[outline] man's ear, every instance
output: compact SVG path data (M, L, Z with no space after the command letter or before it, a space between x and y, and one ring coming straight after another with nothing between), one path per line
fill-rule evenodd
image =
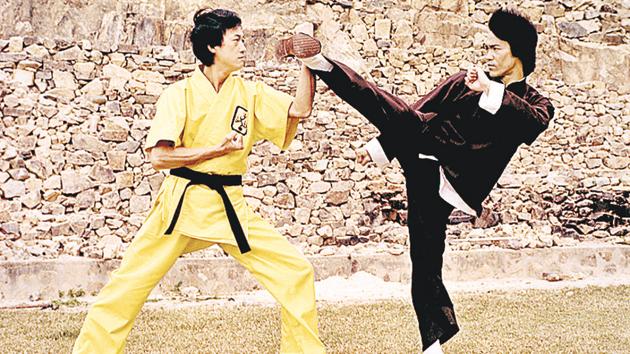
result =
M209 45L207 47L210 52L214 54L216 53L216 52L215 48Z

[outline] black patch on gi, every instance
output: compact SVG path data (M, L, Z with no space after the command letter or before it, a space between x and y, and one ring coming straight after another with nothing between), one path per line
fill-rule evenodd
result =
M231 124L231 129L236 132L244 136L247 134L247 114L248 110L240 106L237 106L234 112Z

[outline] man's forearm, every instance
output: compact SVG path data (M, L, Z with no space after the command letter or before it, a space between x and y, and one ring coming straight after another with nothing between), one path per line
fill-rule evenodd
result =
M207 160L221 156L225 154L224 148L218 146L212 147L193 148L183 147L156 147L149 151L149 158L152 165L156 170L169 169L192 165Z
M313 101L315 90L315 79L312 73L306 66L302 65L301 71L296 92L295 98L289 110L289 117L296 118L305 118L311 115Z

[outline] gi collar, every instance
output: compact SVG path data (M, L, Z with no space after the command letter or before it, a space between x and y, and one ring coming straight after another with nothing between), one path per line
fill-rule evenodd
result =
M191 77L191 82L194 87L204 93L202 96L207 97L213 97L218 93L208 78L204 74L202 70L200 65L197 65ZM230 73L223 83L222 90L226 85L232 78L232 73Z

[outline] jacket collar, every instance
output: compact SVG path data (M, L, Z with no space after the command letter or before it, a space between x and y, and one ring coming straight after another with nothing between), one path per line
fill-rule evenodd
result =
M526 78L528 77L524 77L524 78L518 81L513 82L508 85L506 85L506 90L508 90L514 93L519 96L523 96L525 93L527 85L526 82ZM491 80L501 83L503 82L498 78L491 78Z

